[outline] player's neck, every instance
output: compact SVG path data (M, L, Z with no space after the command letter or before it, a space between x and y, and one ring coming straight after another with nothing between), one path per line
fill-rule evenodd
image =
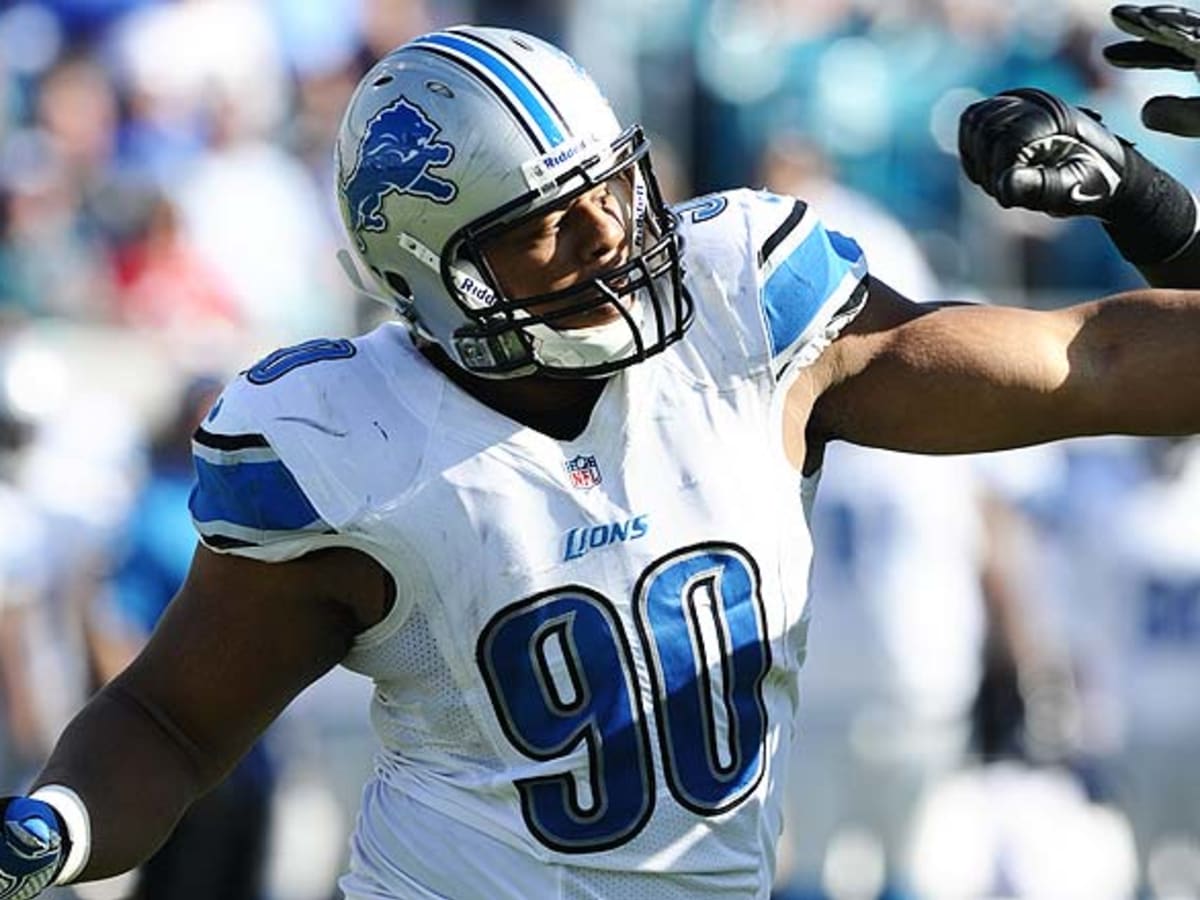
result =
M500 380L480 378L455 365L437 345L422 345L421 351L431 363L463 390L488 407L528 427L560 440L568 440L578 436L586 428L595 405L606 383L606 379L558 379L536 376Z

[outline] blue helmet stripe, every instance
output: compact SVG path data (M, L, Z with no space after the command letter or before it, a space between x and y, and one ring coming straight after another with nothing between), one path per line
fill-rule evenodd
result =
M535 94L517 72L503 58L484 46L455 35L444 33L434 33L422 37L412 42L417 45L427 44L451 50L466 56L481 66L511 93L553 147L563 143L565 139L563 134L548 108Z

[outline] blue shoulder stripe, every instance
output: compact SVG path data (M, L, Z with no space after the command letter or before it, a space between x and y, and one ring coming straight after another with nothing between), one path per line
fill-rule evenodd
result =
M768 276L762 292L762 303L770 335L772 356L777 357L797 344L836 295L844 294L838 307L847 300L859 281L852 274L863 266L861 250L855 242L835 232L829 232L819 225L814 225L801 242L776 264Z
M258 531L326 530L326 526L291 474L280 460L245 461L222 464L209 462L197 455L194 459L197 478L189 503L192 516L196 523L223 522Z

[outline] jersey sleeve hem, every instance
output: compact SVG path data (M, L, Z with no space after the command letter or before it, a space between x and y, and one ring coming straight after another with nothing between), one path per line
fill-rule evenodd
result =
M767 233L757 250L759 310L765 332L771 368L777 379L789 369L811 365L861 310L866 301L868 270L865 257L857 242L837 232L827 230L816 211L800 199L761 193L755 212L758 227ZM779 220L778 209L787 202L787 213Z

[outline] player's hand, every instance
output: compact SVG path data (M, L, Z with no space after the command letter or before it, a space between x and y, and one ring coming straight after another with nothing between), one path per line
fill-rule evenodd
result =
M30 900L51 884L63 864L65 849L61 824L54 810L43 802L24 797L0 799L0 807L3 811L0 839L0 900Z
M1125 145L1101 124L1098 117L1037 88L1021 88L1003 92L969 106L960 119L959 150L964 173L1004 207L1022 207L1060 217L1087 215L1103 218L1124 178L1126 162Z
M1140 39L1111 45L1103 49L1104 57L1113 65L1124 68L1153 69L1173 69L1195 73L1200 62L1200 13L1180 6L1168 5L1118 5L1111 10L1112 20L1121 30ZM1147 128L1190 137L1200 137L1200 97L1184 98L1173 96L1158 96L1149 100L1142 108L1142 119Z

